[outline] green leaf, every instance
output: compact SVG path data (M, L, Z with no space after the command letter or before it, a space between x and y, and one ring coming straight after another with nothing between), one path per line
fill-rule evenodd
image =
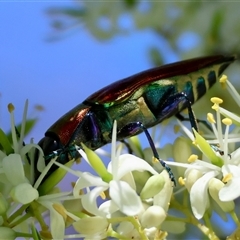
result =
M52 173L51 174L39 187L38 189L39 193L40 196L45 195L51 191L59 182L63 179L67 172L68 171L60 167ZM65 166L70 168L73 164L75 160L71 160L65 164Z
M82 143L81 146L82 144L83 149L86 154L88 158L88 160L92 167L103 180L103 181L108 182L110 182L112 180L112 176L107 170L103 162L95 152L88 148Z
M200 149L203 153L211 162L213 164L220 167L223 165L223 160L219 157L217 156L208 142L197 132L193 129L196 140L196 142Z
M4 151L7 155L13 152L12 146L10 140L9 142L9 137L5 134L3 130L0 127L0 149Z

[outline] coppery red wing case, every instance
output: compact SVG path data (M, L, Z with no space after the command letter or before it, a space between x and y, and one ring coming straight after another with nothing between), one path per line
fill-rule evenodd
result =
M224 60L228 58L221 55L216 55L218 56L201 57L187 60L169 64L158 67L138 73L129 77L123 79L115 82L101 89L89 96L86 100L88 102L102 104L110 103L112 102L117 103L126 99L140 87L150 83L154 81L164 79L175 76L183 75L200 70L200 69L216 64L224 62Z

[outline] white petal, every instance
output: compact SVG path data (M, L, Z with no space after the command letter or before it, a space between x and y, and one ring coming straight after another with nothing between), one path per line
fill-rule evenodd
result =
M96 215L105 217L105 213L100 211L98 208L97 203L97 199L100 195L102 192L106 190L106 188L100 187L96 187L93 189L88 193L84 195L83 194L82 201L82 205L84 208L84 209L93 214Z
M204 214L206 209L209 202L208 193L208 182L211 181L209 180L215 176L214 172L208 172L196 181L194 185L192 187L190 191L190 199L192 210L194 214L197 219L201 219L202 218Z
M113 213L119 210L118 206L111 200L109 200L104 202L99 206L99 210L105 214L105 216L110 218Z
M109 189L109 194L114 203L117 205L122 212L129 216L133 216L138 214L141 210L142 206L140 198L136 193L126 182L122 181L114 181L114 180L109 183L110 188Z
M142 159L130 154L124 154L119 157L120 166L119 166L117 179L121 179L126 173L134 171L148 171L152 173L153 174L158 174L147 162Z
M38 191L34 188L33 188L31 184L27 183L20 183L12 189L11 194L12 198L17 202L24 204L26 204L31 203L31 202L39 197Z
M3 160L2 164L3 166L3 170L6 175L6 176L11 183L15 186L21 183L25 183L28 182L25 176L24 170L21 158L19 154L10 154L10 155L5 157Z
M239 185L240 181L240 177L236 177L238 178L234 178L225 185L219 192L219 199L222 201L229 201L234 200L240 196L240 189Z
M102 232L106 232L108 225L109 225L107 220L104 218L97 216L96 217L92 217L80 219L79 221L73 223L73 226L76 231L89 236L102 233Z
M51 232L53 239L64 239L65 227L65 223L63 218L62 215L57 212L53 207L53 203L49 202L47 202L41 201L40 203L48 209L50 210L50 226Z
M221 168L211 163L200 160L196 160L192 165L197 166L201 166L201 168L197 168L202 170L200 171L209 172L207 171L212 170L216 171L221 172Z
M240 162L240 148L237 149L233 152L231 154L231 161L230 159L231 164L233 164L238 165Z
M132 172L130 172L128 173L121 178L120 180L127 182L132 188L132 189L136 191L136 187L135 180L133 176Z
M93 186L101 186L107 188L108 186L109 185L100 178L101 177L95 176L87 172L84 172L81 176L77 181L74 187L73 194L74 196L78 196L79 194L79 190L81 190L81 189Z
M227 165L223 165L222 170L223 176L224 176L229 173L231 173L235 179L235 177L240 177L240 167L233 165L229 164Z

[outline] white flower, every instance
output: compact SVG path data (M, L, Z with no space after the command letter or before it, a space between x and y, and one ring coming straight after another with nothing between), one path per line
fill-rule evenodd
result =
M232 122L227 119L222 119L226 127L224 135L219 131L222 131L220 113L218 105L221 101L215 97L213 100L215 104L214 106L217 116L217 126L215 126L215 122L212 115L208 115L210 121L215 135L216 140L208 142L218 143L220 146L219 148L209 144L209 143L194 130L195 138L195 143L202 152L203 154L203 159L199 160L194 157L192 164L174 163L175 165L187 168L185 175L185 184L190 193L190 200L193 213L197 219L201 219L210 205L209 197L209 183L213 184L217 182L212 180L226 178L227 185L221 185L221 189L216 190L219 192L218 198L213 198L215 201L223 210L228 212L234 209L233 200L240 196L240 190L238 186L238 183L240 179L239 156L239 149L229 155L228 148L228 139L231 143L231 136L229 133L229 126ZM192 140L194 137L192 133L180 123L179 123ZM228 207L222 207L226 201L228 201ZM233 118L234 114L231 115Z
M119 156L120 152L115 150L116 132L116 122L113 128L112 158L112 159L108 166L108 173L111 175L108 175L108 181L103 181L102 179L103 177L94 176L89 173L79 173L80 177L76 184L74 188L74 195L77 196L80 190L85 188L94 187L92 190L88 190L86 194L82 196L82 203L84 208L91 213L97 215L102 216L106 215L100 211L97 205L97 199L104 191L108 190L109 192L111 204L109 205L113 211L119 210L128 216L133 216L138 214L142 209L142 205L140 197L137 195L131 171L148 171L154 174L158 173L145 161L139 158L129 154L126 154ZM81 152L81 155L85 155L83 152ZM88 162L91 161L87 159ZM85 156L85 160L87 157Z
M2 163L2 171L5 175L8 181L12 186L11 193L11 195L14 200L14 201L18 202L22 204L26 204L31 203L31 202L39 197L38 192L35 188L32 187L28 180L25 176L25 174L21 158L22 157L18 154L10 154L10 155L3 158Z
M85 209L91 213L100 216L106 215L100 211L97 206L97 199L104 191L108 190L111 198L111 205L115 205L115 212L117 209L130 216L138 214L141 209L141 201L139 197L136 193L134 189L126 182L120 180L121 175L117 174L114 177L109 183L103 181L100 177L92 175L89 173L82 173L74 188L74 196L78 197L79 190L90 187L94 187L93 189L88 191L85 195L82 196L82 204ZM132 169L128 170L124 164L119 166L119 173L122 172L123 175ZM124 167L126 171L121 171ZM132 160L130 157L128 160ZM120 159L124 158L124 154L122 158ZM136 163L135 161L132 162Z

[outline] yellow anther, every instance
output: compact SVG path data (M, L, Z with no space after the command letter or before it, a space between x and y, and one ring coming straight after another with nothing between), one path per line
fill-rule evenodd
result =
M221 98L215 97L213 97L210 99L212 103L216 104L220 104L224 102L223 101Z
M220 83L226 83L227 80L228 82L228 79L226 75L222 75L220 79L219 80Z
M55 210L62 216L63 216L64 220L68 219L67 218L67 215L65 211L65 207L64 209L63 205L57 203L53 203L53 205L52 205Z
M226 89L228 79L226 75L222 75L222 76L219 81L221 85L222 88L225 89Z
M191 143L196 146L197 146L197 141L195 140Z
M104 192L102 192L101 191L100 196L104 201L106 198L106 196Z
M13 112L15 108L13 104L11 103L9 103L8 106L8 110L11 114L12 110Z
M191 163L195 162L198 158L198 156L194 154L193 154L188 158L188 162Z
M231 125L232 124L232 120L228 118L224 118L223 120L222 118L222 123L226 125Z
M233 177L231 173L229 173L223 177L222 182L225 183L229 182L232 178Z
M179 125L174 125L174 133L177 134L180 130L181 129Z
M219 107L219 105L218 104L214 104L212 107L213 110L218 111Z
M159 163L159 159L155 158L154 156L152 159L153 164L154 163Z
M185 184L185 179L184 179L181 177L179 177L178 182L181 186L184 186Z
M211 123L216 123L214 117L212 113L208 113L207 116L207 120Z

